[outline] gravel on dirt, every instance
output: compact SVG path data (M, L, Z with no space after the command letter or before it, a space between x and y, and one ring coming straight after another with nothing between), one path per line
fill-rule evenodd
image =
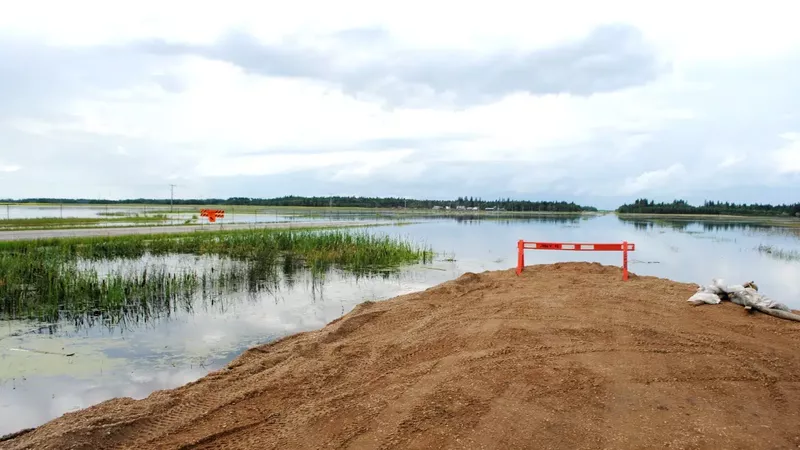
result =
M588 263L563 263L528 267L518 278L513 270L468 274L430 289L385 301L365 303L318 331L297 334L244 352L227 367L181 388L155 392L143 400L115 399L63 416L18 437L0 443L2 449L200 449L445 448L626 449L639 448L758 449L799 448L800 439L800 324L746 311L733 303L693 307L685 300L695 292L696 285L637 275L623 283L620 268Z

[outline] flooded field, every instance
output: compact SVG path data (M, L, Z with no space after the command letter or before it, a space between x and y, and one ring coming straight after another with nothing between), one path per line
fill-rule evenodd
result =
M0 205L0 230L31 228L92 227L123 227L147 225L195 225L208 223L208 219L200 215L200 207L180 207L133 205L115 206L90 205L48 205ZM292 222L312 222L363 221L379 219L394 219L411 216L424 218L428 213L418 211L402 213L397 211L377 209L373 210L365 209L360 210L332 208L309 208L229 206L221 208L225 211L224 217L216 219L216 224Z
M84 274L88 269L99 281L116 274L126 280L139 279L146 268L148 281L153 274L194 279L194 290L175 287L166 282L140 295L147 305L126 304L113 314L72 297L76 306L69 311L8 310L0 325L0 435L34 426L67 412L119 396L143 398L155 390L179 386L221 367L245 349L296 332L319 328L344 314L361 302L379 300L427 288L469 272L512 268L516 263L516 241L619 242L626 240L637 245L630 257L630 269L635 273L706 284L715 276L734 283L755 280L761 292L796 309L800 306L800 229L745 223L709 221L623 219L608 215L575 217L547 216L532 218L416 218L413 225L376 227L363 232L432 248L436 255L429 261L402 265L400 269L347 270L346 265L331 265L312 270L294 260L281 257L259 265L265 259L251 258L243 262L231 244L226 251L198 253L187 247L166 247L125 258L75 254L74 269ZM621 254L609 252L586 253L546 251L528 251L526 264L589 260L620 266ZM320 214L318 220L354 219L353 213L330 217ZM168 288L181 295L165 295ZM374 215L362 216L374 221Z

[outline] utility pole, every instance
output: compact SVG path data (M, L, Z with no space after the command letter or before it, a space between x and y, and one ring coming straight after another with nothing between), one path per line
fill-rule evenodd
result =
M174 192L174 187L177 185L173 184L170 184L171 191L170 206L170 212L173 212L173 208Z

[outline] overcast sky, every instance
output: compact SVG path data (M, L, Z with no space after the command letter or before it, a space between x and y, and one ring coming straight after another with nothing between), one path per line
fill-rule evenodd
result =
M446 198L468 196L571 200L608 208L636 198L778 202L800 202L800 7L788 1L494 1L259 1L26 1L0 5L0 197L169 197L169 184L176 184L175 195L182 198L301 195L365 195Z

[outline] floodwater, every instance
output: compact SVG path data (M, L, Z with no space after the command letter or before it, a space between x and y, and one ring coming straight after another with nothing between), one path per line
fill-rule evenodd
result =
M136 205L118 206L110 206L100 205L84 206L72 204L64 205L55 204L51 205L23 206L6 204L0 206L0 228L6 219L59 218L87 218L96 219L100 218L117 219L114 221L94 223L86 226L99 227L156 224L176 225L181 224L197 224L208 223L208 219L200 216L200 209L189 211L184 207L177 207L171 213L169 206L140 206ZM355 211L342 211L335 209L328 210L322 209L320 213L308 209L239 207L232 206L223 208L226 216L216 219L216 223L252 223L300 221L304 222L321 221L344 221L373 220L377 217L392 218L390 214L377 210L371 214ZM156 214L167 214L167 220L148 222L122 221L118 220L127 216L146 216Z
M635 273L706 284L717 276L732 284L755 280L761 292L794 308L800 308L800 228L780 228L716 222L623 221L612 215L595 217L488 220L429 219L410 225L373 228L369 232L401 236L433 247L439 254L433 263L403 268L398 274L361 278L334 271L321 280L304 271L278 275L271 288L255 292L248 290L227 292L215 299L206 299L147 318L133 318L123 323L83 322L45 324L17 321L0 322L0 435L38 425L67 412L115 397L143 398L156 390L177 387L224 366L245 349L296 332L317 329L344 314L363 301L384 299L424 289L469 272L513 268L516 263L516 243L518 239L554 242L620 242L624 240L637 244L630 256L630 270ZM588 260L620 266L622 255L614 252L527 251L526 264ZM161 263L174 268L197 267L198 258L186 255L147 259L148 265Z

